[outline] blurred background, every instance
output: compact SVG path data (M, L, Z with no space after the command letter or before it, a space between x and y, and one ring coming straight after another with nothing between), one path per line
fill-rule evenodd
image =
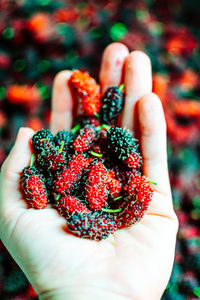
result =
M145 51L151 58L153 70L153 89L160 97L163 103L167 122L168 134L168 146L170 177L172 185L174 204L180 223L174 267L170 281L161 300L190 300L200 298L200 164L200 43L200 6L198 0L151 0L139 1L129 0L98 1L20 0L0 0L0 165L3 162L14 141L18 128L22 126L28 126L38 130L44 127L48 127L50 115L50 101L52 81L55 74L61 70L78 68L89 71L92 76L98 78L98 74L101 56L104 49L108 44L114 41L122 42L127 45L130 51L137 49ZM10 256L2 244L0 244L0 299L25 300L38 298L22 272Z

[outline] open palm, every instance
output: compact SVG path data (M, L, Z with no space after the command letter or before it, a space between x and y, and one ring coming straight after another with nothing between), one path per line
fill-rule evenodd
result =
M149 59L143 52L135 51L129 54L127 49L123 44L113 43L104 51L100 73L100 81L102 92L110 86L117 85L124 81L125 85L125 104L121 123L139 136L144 165L143 169L144 175L157 182L153 199L147 213L139 223L126 229L122 229L113 234L113 239L109 238L100 242L77 238L66 231L66 220L50 205L44 210L28 209L20 191L20 174L23 168L29 164L31 153L29 141L34 133L31 129L21 128L18 134L16 142L11 152L2 167L0 183L0 233L1 239L34 287L41 299L114 299L160 299L170 277L173 262L177 228L177 219L173 209L167 167L166 142L166 126L161 103L157 96L151 92L151 67ZM55 77L53 91L51 130L55 133L60 130L71 128L73 103L71 94L67 84L72 71L62 71Z

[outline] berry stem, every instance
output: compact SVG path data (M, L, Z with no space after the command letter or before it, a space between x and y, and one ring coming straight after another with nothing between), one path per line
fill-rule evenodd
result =
M108 131L110 128L111 127L105 124L104 124L100 126Z
M155 185L156 185L158 184L147 177L145 177L147 181Z
M76 133L80 128L80 124L78 124L74 126L71 130L71 132Z
M123 91L125 85L123 84L121 84L118 89L120 92L124 92Z
M103 157L103 154L97 153L93 151L90 151L90 154L97 157Z
M35 155L36 154L32 153L30 163L30 167L32 167L34 162Z
M59 151L59 153L61 153L63 149L64 145L64 141L61 141L61 145Z
M120 196L115 198L114 197L113 201L116 201L124 197L122 196Z
M111 127L105 124L101 125L97 127L96 128L97 133L99 131L103 128L107 130L107 132L110 128Z
M96 128L97 133L98 132L101 131L102 127L101 125L97 127Z
M62 195L58 195L56 198L56 201L58 201L61 196Z
M114 209L110 209L102 208L102 211L110 213L114 213L119 212L123 209L122 208Z
M97 119L100 120L100 114L98 113L96 113L94 114Z

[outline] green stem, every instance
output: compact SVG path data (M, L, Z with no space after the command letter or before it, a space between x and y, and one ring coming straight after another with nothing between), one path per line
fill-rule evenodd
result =
M99 131L103 128L107 130L107 132L110 128L110 126L105 124L103 124L97 127L96 128L97 133Z
M97 133L98 132L101 131L102 127L102 125L101 125L97 127L96 128Z
M114 209L110 209L102 208L102 211L110 213L114 213L119 212L123 209L122 208Z
M156 185L158 184L147 177L145 177L147 181L155 185Z
M61 196L62 195L58 195L56 198L56 201L58 201Z
M35 156L34 153L32 153L30 163L30 167L34 166L33 165Z
M97 119L100 120L100 114L98 113L96 113L94 114Z
M110 128L110 126L105 124L102 125L100 126L108 131Z
M59 151L59 153L61 153L63 149L65 142L63 141L61 141L61 145Z
M123 84L121 84L118 89L121 93L123 90L125 85Z
M116 201L124 197L122 196L120 196L115 198L114 197L113 201Z
M90 154L97 157L103 157L103 154L97 153L93 151L90 151Z
M74 134L75 133L80 129L80 124L78 124L74 126L71 130Z

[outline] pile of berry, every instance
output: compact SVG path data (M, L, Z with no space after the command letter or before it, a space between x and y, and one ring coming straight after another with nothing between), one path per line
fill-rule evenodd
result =
M22 171L22 184L26 199L32 207L40 209L45 208L48 203L52 203L62 216L66 218L68 230L77 236L98 240L104 239L117 230L131 225L139 221L147 209L153 194L153 189L149 180L143 176L141 171L142 161L137 141L128 131L118 126L120 113L122 111L124 102L123 85L119 87L110 87L101 97L99 87L95 80L86 73L76 69L69 80L75 102L79 100L81 114L76 120L73 128L70 132L60 131L54 137L50 131L43 129L35 133L31 142L36 159L32 156L31 164Z

